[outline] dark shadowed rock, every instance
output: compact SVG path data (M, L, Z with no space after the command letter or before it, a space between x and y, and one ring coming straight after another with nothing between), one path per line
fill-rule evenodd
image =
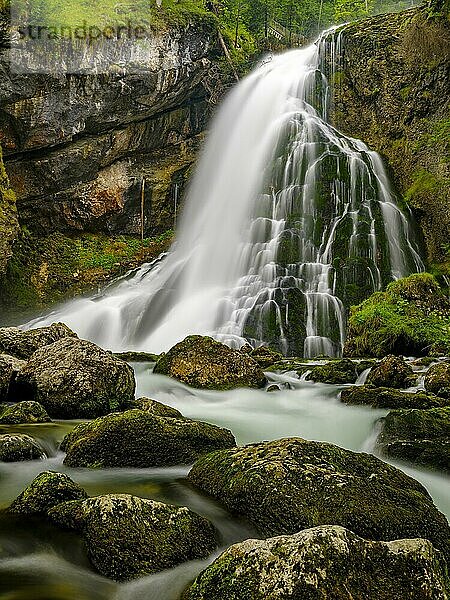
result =
M38 442L30 436L23 434L13 433L15 434L0 434L0 462L12 462L32 460L41 459L45 457L45 452Z
M376 408L420 408L425 409L438 407L447 405L449 402L432 394L428 394L423 392L411 393L389 388L377 388L370 386L364 385L349 388L342 390L340 399L344 403L350 405L367 405Z
M0 424L7 424L11 425L20 424L28 424L47 423L51 421L49 416L43 406L36 402L32 401L25 401L12 405L0 405Z
M200 574L184 595L184 600L273 600L406 600L447 600L448 583L445 560L427 539L407 539L388 542L378 542L368 541L341 527L328 525L305 530L290 536L282 536L265 540L248 540L231 546L216 561Z
M82 500L87 498L87 494L84 489L73 481L65 474L48 471L39 474L30 484L13 502L8 509L11 513L27 515L42 514L46 515L51 508L65 502L75 500Z
M306 379L310 381L333 384L338 384L355 383L358 377L358 371L356 363L348 359L343 359L338 361L332 361L323 365L318 365L312 368L311 372Z
M74 429L62 444L67 453L64 464L73 467L93 467L97 468L112 467L158 467L192 463L200 456L214 450L233 447L236 443L231 431L209 424L182 418L163 417L140 410L130 410L123 413L116 413L98 419L88 424L84 423Z
M425 379L425 386L426 390L433 393L448 399L450 399L450 361L445 361L432 365L426 374Z
M381 360L377 365L372 368L367 377L366 383L377 387L402 388L410 387L414 380L414 373L411 367L407 364L403 358L393 355L389 355Z
M389 413L385 418L381 419L382 428L377 440L378 445L382 453L390 458L402 460L440 470L450 472L450 407L425 410L396 410Z
M135 382L133 369L124 362L90 342L68 337L35 352L17 378L15 387L18 397L26 399L31 397L43 405L51 417L64 419L79 418L93 418L119 409L134 398Z
M189 336L160 358L155 367L154 372L172 377L188 385L199 388L223 390L240 387L247 387L260 388L266 384L266 379L258 363L246 353L235 350L208 337L198 336Z
M326 524L341 525L368 539L379 540L419 537L430 539L436 547L443 550L446 556L450 556L450 529L446 519L434 506L431 499L423 486L397 469L370 455L355 453L327 443L306 441L298 437L215 452L203 457L197 461L189 474L189 480L203 491L222 503L229 511L250 521L262 535L269 536L294 533L306 528Z
M0 328L0 352L6 353L21 359L29 359L33 353L40 348L48 345L67 337L77 338L75 333L62 323L55 323L50 326L26 331L14 327L8 328Z
M170 506L162 503L129 495L106 495L82 501L75 501L59 505L50 511L49 517L57 525L80 532L85 540L89 559L96 569L102 574L116 580L127 580L171 568L186 561L205 558L214 551L218 544L216 529L204 518L183 507Z
M4 401L8 399L10 387L12 386L18 373L25 365L25 361L16 358L6 354L0 354L0 401Z

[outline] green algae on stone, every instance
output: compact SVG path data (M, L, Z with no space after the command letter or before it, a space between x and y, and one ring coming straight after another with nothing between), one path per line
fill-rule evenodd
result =
M414 374L413 369L406 362L403 358L393 355L389 355L384 358L376 365L371 368L366 381L368 385L373 385L377 387L402 388L409 387L417 378Z
M87 498L87 494L83 488L73 481L65 474L50 471L46 471L39 474L23 491L12 503L8 510L11 513L25 515L32 515L41 514L46 515L51 508L67 501L80 500Z
M392 459L403 460L415 464L443 471L450 472L450 406L425 410L393 410L385 418L381 419L381 431L377 439L377 446L383 454Z
M118 467L129 467L140 468L170 466L181 464L190 464L202 455L214 450L233 447L236 443L231 431L209 424L184 418L164 417L141 410L134 409L121 413L115 413L78 426L63 441L63 448L68 452L63 464L72 467L88 467L95 468Z
M32 401L25 401L12 405L0 405L0 424L5 425L29 424L46 423L51 422L50 418L43 406L36 402Z
M199 575L183 596L183 600L316 600L328 598L332 600L446 600L449 587L446 564L442 554L434 548L430 541L423 539L406 539L388 542L368 541L339 526L325 525L304 530L289 536L282 536L264 540L249 539L230 547Z
M119 581L124 581L169 569L188 561L207 558L218 546L218 533L209 521L186 508L171 506L151 500L129 495L105 495L86 500L68 502L59 505L49 511L49 519L57 525L80 532L85 542L89 559L95 568L103 575Z
M37 441L30 436L23 434L16 433L12 434L0 434L0 462L13 462L33 460L45 458L45 451Z
M426 374L424 383L426 390L439 396L441 396L450 400L450 361L446 361L432 365Z
M246 387L261 388L266 384L266 379L263 372L257 362L247 354L233 349L208 337L200 336L190 336L176 345L158 360L153 372L172 377L188 385L198 388L224 390L240 387Z
M436 408L449 405L449 401L434 395L421 392L414 393L399 391L401 390L382 387L378 388L366 385L356 386L342 390L340 400L344 403L350 405L367 405L376 408L384 408L397 409L402 408L421 409Z
M137 409L157 416L164 417L169 417L179 419L184 419L183 415L176 409L152 399L143 397L143 398L134 399L128 403L125 408L128 410Z
M261 346L257 348L252 350L249 354L259 365L264 370L268 367L272 366L277 362L283 359L283 355L280 353L267 346Z
M255 444L244 447L214 452L199 459L190 472L188 478L196 487L223 504L228 511L249 521L261 535L268 536L294 533L305 528L326 524L341 525L368 539L377 540L390 540L402 538L421 537L428 539L449 558L450 554L450 528L444 516L437 510L425 488L419 483L399 470L370 455L352 452L327 443L307 441L299 438L289 438L275 441Z
M19 234L19 225L16 204L16 198L14 193L10 186L9 180L4 166L1 145L0 148L0 277L5 271L9 261L13 253L13 245Z
M333 384L338 384L355 383L358 376L357 366L354 362L348 359L341 359L343 360L329 362L323 365L319 365L312 368L311 373L307 375L306 379L310 381Z

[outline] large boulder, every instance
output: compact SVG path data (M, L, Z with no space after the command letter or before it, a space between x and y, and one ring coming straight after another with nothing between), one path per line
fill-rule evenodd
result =
M32 515L41 514L46 515L51 508L67 501L82 500L87 498L87 494L83 488L71 480L66 474L48 471L39 474L10 505L8 511L15 514L28 515Z
M294 533L306 528L326 524L341 525L368 539L377 540L389 540L414 537L423 537L432 541L436 547L450 555L450 529L446 519L434 506L425 488L399 470L370 455L355 453L327 443L307 441L299 438L290 438L215 452L199 459L189 473L189 480L200 489L222 503L232 514L247 518L262 536L269 536Z
M63 419L84 418L93 418L110 413L119 409L134 398L135 385L134 372L128 364L90 342L71 337L67 337L36 351L16 378L15 393L19 400L32 398L43 405L51 417Z
M25 401L12 405L0 405L0 424L16 425L21 424L34 424L51 422L50 418L43 406L36 402L32 401Z
M175 346L166 354L161 356L154 368L154 372L172 377L188 385L199 388L223 390L240 387L249 387L258 388L263 387L266 383L265 375L256 361L246 353L231 349L227 346L208 337L198 336L190 336Z
M369 372L366 383L375 387L404 388L409 387L413 382L415 378L413 370L406 362L403 358L393 355L389 355L384 358L375 366Z
M387 542L368 541L341 527L327 525L301 531L291 536L282 536L264 540L250 539L230 547L211 565L200 574L184 595L185 600L309 600L329 599L338 600L447 600L448 584L445 560L427 539L409 539Z
M73 431L63 445L67 453L64 464L73 467L93 467L97 468L114 467L134 467L139 468L168 466L193 463L198 457L214 450L235 447L235 439L230 431L210 424L182 418L162 417L137 409L105 416L87 424L83 423Z
M8 400L10 387L13 384L16 377L20 370L25 366L26 362L15 357L5 354L0 354L0 401Z
M23 434L13 433L15 434L0 434L0 462L13 462L33 460L45 458L46 455L44 450L36 440L30 436Z
M183 418L183 415L176 409L152 399L144 397L136 399L133 399L131 402L127 403L126 409L138 409L149 413L158 416L164 417Z
M449 401L438 397L432 394L428 394L423 392L412 393L390 388L376 388L366 385L361 386L355 386L342 390L340 398L343 403L350 405L367 405L376 408L389 408L393 409L400 408L418 408L425 409L439 407L448 405Z
M432 365L429 369L425 376L425 380L424 382L426 390L444 398L450 399L450 361L445 361Z
M377 440L378 445L382 453L389 458L403 460L428 467L450 472L450 407L425 410L394 410L381 420L382 428Z
M183 507L170 506L162 503L129 495L106 495L82 501L68 502L57 506L49 511L49 518L57 525L80 532L84 539L90 561L101 574L116 580L127 580L171 568L186 561L205 558L214 551L218 544L217 533L213 525L204 518Z
M26 331L15 327L4 328L0 328L0 352L1 352L23 359L29 359L33 353L41 347L46 346L64 338L71 337L76 339L77 335L63 323L55 323L50 326Z
M343 360L329 362L323 365L318 365L312 368L311 372L307 375L306 379L310 381L333 384L340 384L355 383L358 377L357 365L352 361L348 359L341 359Z

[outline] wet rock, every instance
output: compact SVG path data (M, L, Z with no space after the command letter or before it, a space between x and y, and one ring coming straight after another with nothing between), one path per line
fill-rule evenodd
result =
M446 600L448 587L445 560L427 539L406 539L388 542L378 542L368 541L341 527L326 525L305 530L290 536L282 536L264 540L251 539L231 546L216 561L200 574L184 595L185 600L240 600L244 598L254 600L300 600L326 598L334 600L405 600Z
M152 399L143 397L138 399L133 400L127 404L126 409L128 410L137 409L157 416L164 417L170 417L180 419L184 418L182 414L176 409L171 407Z
M47 423L52 421L43 406L36 402L32 401L26 401L13 405L0 405L0 424L28 424Z
M143 362L147 362L154 363L158 361L160 355L150 353L138 352L125 352L121 353L114 353L114 356L120 359L130 363Z
M0 352L14 356L21 359L29 359L34 352L44 346L46 346L64 338L77 338L76 334L72 331L63 323L55 323L50 326L26 331L14 327L6 328L0 328Z
M35 352L17 378L15 386L18 397L32 398L43 405L51 417L63 419L82 418L94 418L117 410L134 398L135 383L133 370L128 364L90 342L68 337Z
M26 362L6 354L0 354L0 401L4 401L8 399L9 395L9 391L18 373L25 366Z
M376 408L416 408L425 409L446 406L449 402L434 395L421 392L414 393L404 392L397 389L387 388L377 388L366 385L349 388L342 390L340 398L343 403L350 405L367 405Z
M389 355L381 360L377 365L372 368L367 377L366 383L377 387L402 388L408 387L414 382L416 378L412 369L403 358L393 355Z
M97 468L112 467L158 467L192 463L200 456L214 450L233 447L236 443L231 431L209 424L182 418L163 417L140 410L130 410L123 413L116 413L97 419L91 423L79 425L62 444L68 453L63 463L72 467L93 467Z
M450 529L446 519L434 506L426 490L422 485L399 470L370 455L355 453L327 443L306 441L298 437L214 452L199 459L189 473L189 480L204 492L220 502L232 513L249 520L262 536L291 534L306 528L326 524L340 525L367 539L380 540L420 537L428 539L448 557L450 553Z
M348 359L341 359L343 360L329 362L323 365L318 365L312 368L311 373L306 378L307 380L317 382L333 384L338 384L355 383L358 377L358 371L355 363Z
M185 507L175 507L151 500L143 499L129 495L106 495L82 501L78 501L61 504L50 511L49 517L57 525L80 532L86 544L89 560L100 573L115 580L127 580L171 568L186 561L205 558L214 551L218 544L216 529L206 519L194 513Z
M426 374L424 383L426 390L444 398L450 399L450 361L444 361L431 366Z
M260 346L249 353L252 358L257 362L262 369L265 369L273 365L283 359L283 355L281 353L271 349L270 347L264 346Z
M155 367L154 372L172 377L188 385L199 388L225 390L240 387L262 388L266 383L266 379L260 367L256 361L245 353L235 350L208 337L198 336L189 336L183 341L176 345L166 354L160 358Z
M42 514L46 515L51 508L65 502L75 500L82 500L87 498L87 494L83 488L73 481L67 475L60 473L48 471L39 474L30 484L13 502L8 509L11 513L27 515Z
M43 449L37 441L28 435L14 433L16 434L0 434L0 462L12 462L32 460L41 459L45 457L45 453Z
M381 452L389 458L402 460L435 469L450 472L450 407L425 410L398 410L390 412L386 417L381 420L382 428L377 440Z

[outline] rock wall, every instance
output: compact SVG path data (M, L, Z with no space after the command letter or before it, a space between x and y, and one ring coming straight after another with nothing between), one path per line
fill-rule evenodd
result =
M19 229L16 207L16 201L14 193L11 189L7 175L3 163L1 147L0 148L0 277L6 270L8 262L12 255L12 246L18 235Z
M337 127L352 136L363 139L368 145L382 154L393 171L398 186L414 213L422 229L430 262L440 262L448 257L450 222L450 115L448 106L450 83L450 21L444 16L429 18L426 7L395 14L383 15L351 24L344 29L341 61L335 74L335 104L334 117Z

